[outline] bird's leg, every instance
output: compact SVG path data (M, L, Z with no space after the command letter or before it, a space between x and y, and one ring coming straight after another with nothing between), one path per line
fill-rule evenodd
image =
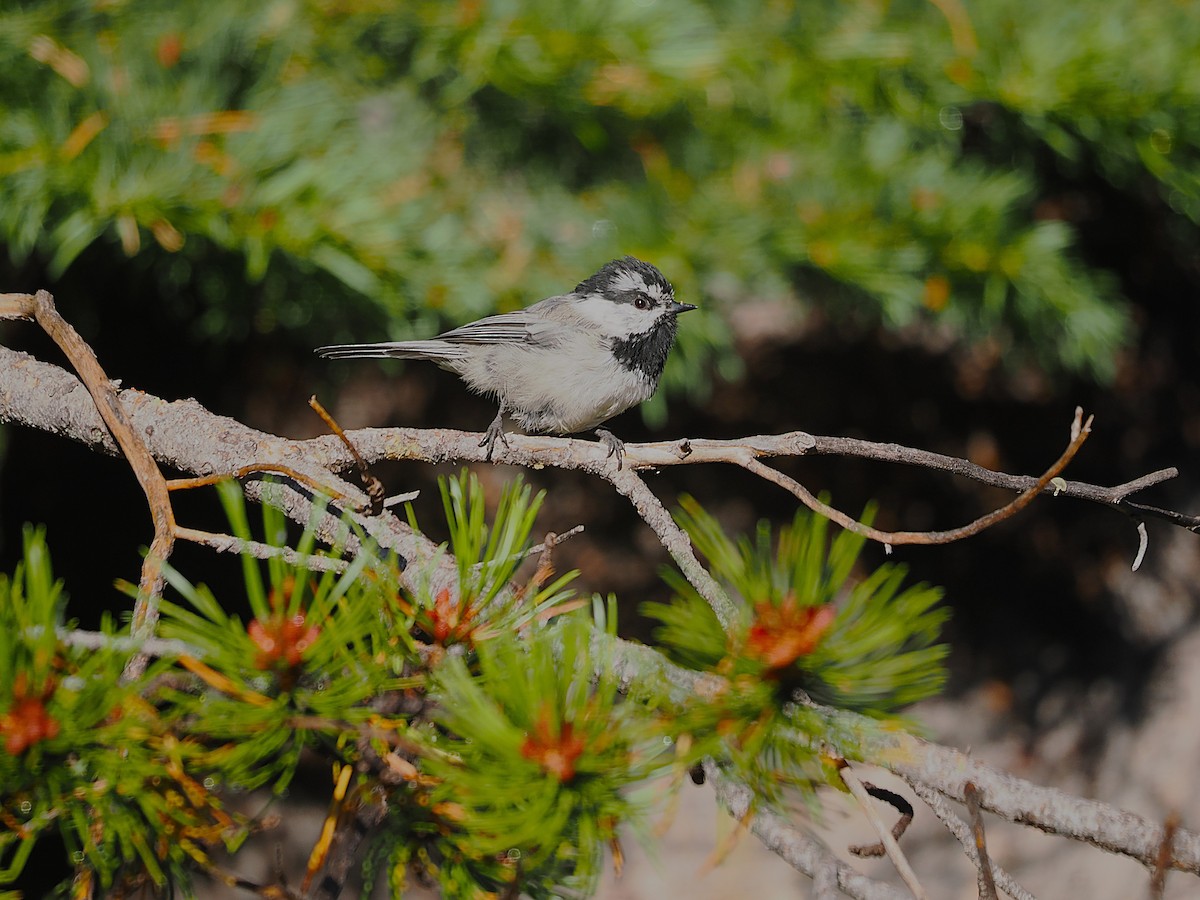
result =
M625 452L624 447L624 442L619 439L611 432L604 428L597 428L594 432L603 444L608 447L607 457L616 457L617 467L618 471L621 470L623 457Z
M503 430L503 419L505 408L502 403L497 414L485 433L483 440L479 443L480 447L487 447L484 461L491 462L495 444L498 439L507 450L511 447Z

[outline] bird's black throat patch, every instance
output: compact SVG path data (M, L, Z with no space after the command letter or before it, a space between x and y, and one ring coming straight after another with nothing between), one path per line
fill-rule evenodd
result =
M676 337L677 323L674 315L666 315L657 321L649 331L624 338L616 338L612 340L612 352L614 357L628 369L642 372L655 381L661 376L669 353Z

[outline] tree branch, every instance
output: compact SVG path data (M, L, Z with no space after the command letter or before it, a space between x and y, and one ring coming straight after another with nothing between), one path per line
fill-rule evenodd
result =
M231 418L215 415L193 400L167 401L136 390L119 390L118 399L136 433L159 464L200 477L269 470L274 466L303 474L309 480L352 499L356 509L368 505L363 491L331 474L346 467L330 464L329 454L343 462L350 458L334 436L316 441L293 441L252 429ZM11 422L73 439L91 448L114 456L119 451L86 389L75 376L61 368L0 345L0 422ZM419 570L439 562L442 570L434 584L453 579L453 563L437 553L437 546L392 515L373 517L357 516L355 522L383 549L396 552L402 573L411 566ZM272 503L298 524L306 525L312 520L312 489L293 482L279 484L253 479L243 483L248 497ZM352 552L359 546L357 536L349 530L335 507L314 522L318 537L328 544L344 546Z
M329 473L347 471L357 463L333 435L294 441L256 431L234 420L210 413L193 400L168 402L138 391L124 390L118 397L158 462L197 475L231 474L249 463L278 463L302 472L321 483L329 482ZM639 469L702 463L741 464L743 460L790 455L841 455L912 465L945 472L1020 493L1036 489L1041 478L995 472L962 460L913 448L840 437L826 437L796 432L775 435L757 435L733 441L699 439L626 445L625 467ZM112 454L117 449L75 378L60 368L0 346L0 419L61 434ZM365 461L396 460L484 462L477 434L446 429L366 428L345 432ZM576 439L512 434L509 449L497 448L496 462L531 467L553 467L586 471L612 481L616 470L601 443ZM1129 495L1177 476L1178 470L1169 467L1109 488L1052 476L1045 495L1099 503L1135 516L1157 518L1191 530L1200 529L1200 517L1129 501ZM362 491L344 481L334 485L365 507L367 500ZM638 503L636 489L624 485L632 502Z
M799 871L813 878L820 872L835 874L837 887L847 895L862 900L898 900L909 897L907 893L884 883L868 878L836 858L822 842L797 828L777 814L766 809L754 810L749 827L763 844ZM735 819L741 820L750 813L754 800L753 792L746 786L726 776L716 764L710 760L704 763L706 778L713 786L718 798Z

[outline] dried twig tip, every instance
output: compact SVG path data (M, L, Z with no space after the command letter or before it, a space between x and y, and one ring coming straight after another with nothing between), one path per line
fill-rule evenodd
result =
M1148 533L1144 521L1139 521L1137 527L1137 532L1139 536L1139 545L1138 550L1132 565L1132 571L1137 572L1142 563L1146 552L1148 548Z
M310 397L309 404L333 434L337 436L349 452L355 463L365 490L370 501L368 515L377 516L385 509L386 491L382 483L369 471L368 464L333 417L322 405L315 394Z

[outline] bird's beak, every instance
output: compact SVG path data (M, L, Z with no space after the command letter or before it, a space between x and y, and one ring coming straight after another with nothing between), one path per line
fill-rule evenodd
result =
M696 309L696 305L672 301L668 308L670 313L677 315L681 313Z

